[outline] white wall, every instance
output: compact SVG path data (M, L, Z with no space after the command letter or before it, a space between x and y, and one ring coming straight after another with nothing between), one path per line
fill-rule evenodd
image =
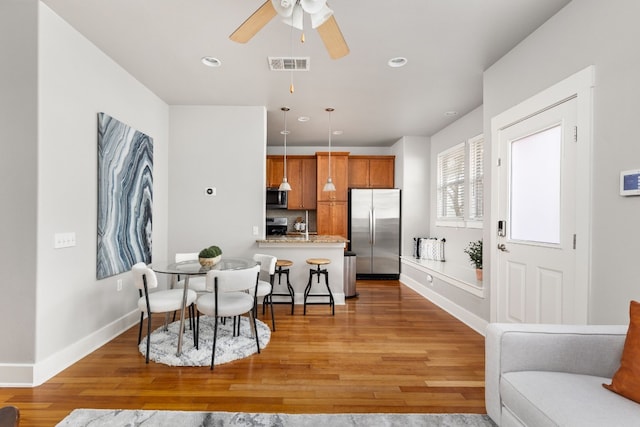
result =
M169 219L171 224L169 236L169 257L176 252L196 252L211 245L218 245L223 251L224 256L251 256L257 249L256 239L264 237L264 194L266 169L266 109L262 107L188 106L173 106L170 110L170 173L169 192L170 196ZM217 196L206 196L205 187L216 187ZM253 226L259 227L259 236L253 235Z
M490 142L490 125L491 118L561 80L590 65L595 65L596 81L594 100L594 121L592 211L592 260L589 323L628 323L629 299L640 299L640 227L636 224L640 213L640 197L619 197L619 171L640 168L640 144L638 140L637 118L640 114L640 58L637 46L640 34L637 18L640 14L640 3L636 0L617 0L613 2L603 2L599 0L574 0L524 41L485 72L484 79L485 139ZM485 152L485 159L491 158L489 143ZM486 188L491 188L491 177L487 175ZM485 208L490 208L489 201L485 199Z
M413 256L413 238L428 234L430 211L429 189L428 185L430 172L430 140L426 137L405 136L392 146L392 154L396 156L395 180L397 188L401 188L401 225L402 229L401 244L401 256Z
M0 258L0 269L2 276L0 283L0 324L13 327L3 327L0 333L0 341L5 344L0 346L0 381L12 381L21 375L10 368L5 369L4 364L33 363L35 356L35 286L36 270L33 265L36 259L37 155L37 27L37 1L7 0L0 2L0 55L4 64L0 67L0 143L3 151L0 157Z
M431 203L430 230L428 236L446 240L445 247L445 254L446 262L460 266L474 268L469 262L469 257L464 251L469 243L483 238L483 229L478 228L454 227L445 227L436 225L437 214L436 209L437 183L437 154L443 151L478 135L483 133L483 107L480 106L432 136L431 141L431 163L430 186ZM476 296L434 276L433 283L428 285L430 290L441 297L454 303L458 309L470 313L474 316L488 321L490 314L490 304L489 293L485 290L484 298ZM486 289L489 282L488 277L483 282Z
M431 160L430 187L431 203L429 237L446 238L445 253L447 262L470 266L468 255L463 251L471 241L476 241L482 238L482 229L447 227L436 225L437 214L436 210L437 190L437 157L439 153L478 135L483 133L483 107L478 107L431 137Z
M25 71L25 75L37 75L37 110L25 129L37 129L37 139L31 142L37 149L37 158L29 156L23 165L20 151L11 160L27 171L26 182L37 180L37 186L22 188L37 197L37 209L10 196L9 200L21 217L12 221L16 229L25 228L37 233L37 250L15 252L17 265L28 259L29 265L17 271L30 282L2 282L3 300L6 290L20 286L25 295L31 296L29 301L14 300L16 313L25 313L29 317L24 324L15 321L20 315L5 324L20 325L18 331L25 327L24 336L16 340L9 339L12 328L3 328L2 342L11 342L24 351L7 354L4 350L15 346L2 346L0 357L0 383L40 383L121 332L136 316L129 316L136 308L137 293L127 273L100 281L96 280L97 214L97 113L103 111L151 136L154 141L154 187L153 256L166 253L167 237L167 186L168 106L139 83L42 3L19 0L32 6L26 20L38 22L36 33L38 44L23 44L22 49L33 49L32 54L36 59ZM55 232L75 232L77 244L71 248L53 249ZM116 292L116 277L124 280L124 291ZM35 332L30 326L35 321Z

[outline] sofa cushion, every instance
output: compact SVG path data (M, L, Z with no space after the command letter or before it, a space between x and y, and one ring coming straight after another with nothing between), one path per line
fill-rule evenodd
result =
M555 426L575 426L579 427L594 426L637 426L640 419L640 405L608 391L600 385L604 382L609 382L608 378L559 372L535 371L508 372L502 376L500 382L500 391L503 406L510 412L517 415L523 425L532 427Z
M624 345L619 368L614 375L610 385L602 384L606 388L636 402L640 403L640 303L635 301L631 301L630 306L630 322Z

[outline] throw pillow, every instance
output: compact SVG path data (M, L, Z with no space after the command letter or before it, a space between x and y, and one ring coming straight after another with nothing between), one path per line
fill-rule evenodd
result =
M635 301L631 301L630 306L630 321L619 368L613 377L611 385L603 384L605 388L621 395L640 404L640 302Z

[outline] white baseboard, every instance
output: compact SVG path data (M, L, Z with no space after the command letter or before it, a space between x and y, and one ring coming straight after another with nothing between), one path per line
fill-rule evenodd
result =
M65 348L44 360L34 364L14 364L6 363L0 364L0 387L34 387L40 385L119 335L134 325L139 321L139 311L135 310L125 315L97 331Z
M488 321L472 313L448 299L430 289L426 286L408 276L401 274L400 279L401 282L441 308L480 334L484 336Z

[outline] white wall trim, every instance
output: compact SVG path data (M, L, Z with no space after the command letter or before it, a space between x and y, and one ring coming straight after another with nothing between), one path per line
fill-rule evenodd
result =
M577 98L577 121L578 133L576 171L576 179L579 184L576 190L576 210L581 213L576 217L576 232L579 237L579 243L576 248L576 263L575 284L583 289L576 293L574 303L576 319L583 324L588 323L589 302L588 297L591 286L591 247L592 243L591 226L592 221L593 117L593 89L595 85L595 66L591 65L492 118L491 123L492 158L491 217L489 231L490 238L488 247L492 249L490 271L498 272L497 240L496 225L499 219L499 180L500 172L497 165L499 154L499 133L514 124L573 97ZM497 320L498 294L498 274L492 274L490 282L491 290L490 318L493 323Z
M422 296L450 314L471 328L478 333L484 336L488 322L450 300L433 291L417 281L401 273L400 278L401 283L412 289Z
M139 311L135 310L111 323L42 361L34 364L14 364L6 363L0 364L0 377L4 380L0 383L0 387L34 387L40 385L121 334L139 322Z

